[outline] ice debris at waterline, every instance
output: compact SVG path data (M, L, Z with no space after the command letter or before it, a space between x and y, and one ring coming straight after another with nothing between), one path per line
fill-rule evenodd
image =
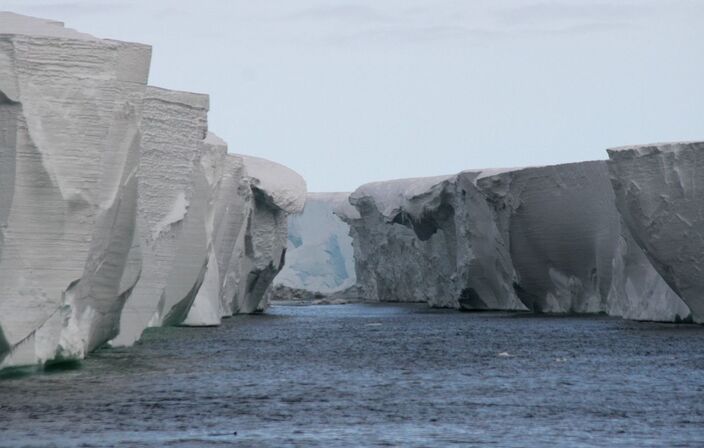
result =
M274 280L273 299L292 299L321 298L345 291L356 283L352 241L349 235L349 226L334 213L338 207L350 207L348 200L349 193L308 193L303 213L289 218L286 265Z
M362 296L370 300L426 302L431 305L472 310L511 310L526 309L538 312L569 313L605 313L637 320L678 321L690 318L690 310L650 262L628 226L623 225L616 206L605 160L541 167L463 172L456 175L380 182L360 186L349 198L354 209L339 213L351 225L358 285Z
M287 215L302 211L306 190L304 180L291 170L269 161L227 153L226 143L207 131L208 96L147 86L151 49L146 45L100 39L64 27L63 23L0 12L0 368L80 358L108 341L125 346L137 340L145 327L170 324L217 325L223 316L265 307L265 293L283 264Z

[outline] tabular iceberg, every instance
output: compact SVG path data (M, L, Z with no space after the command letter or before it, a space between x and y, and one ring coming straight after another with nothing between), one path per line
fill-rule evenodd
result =
M302 214L288 219L288 237L285 268L274 279L275 297L286 297L291 294L295 295L320 296L343 291L353 286L356 282L352 243L349 226L335 214L335 210L348 204L349 193L309 193L306 198L305 207Z
M98 39L64 28L63 24L0 12L0 205L0 350L0 366L40 363L55 359L81 357L116 334L122 305L137 279L139 269L127 263L132 246L137 197L136 171L140 148L139 124L142 113L142 99L149 69L150 46Z
M701 272L704 261L704 208L700 193L704 185L704 142L698 142L643 145L609 149L609 170L616 197L616 205L634 239L655 268L691 310L693 319L700 323L704 322L704 277Z

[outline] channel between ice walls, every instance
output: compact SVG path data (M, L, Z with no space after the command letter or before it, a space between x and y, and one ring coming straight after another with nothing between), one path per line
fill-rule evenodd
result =
M286 265L274 280L274 296L281 299L320 297L343 292L354 286L356 282L352 242L349 226L335 214L335 209L348 204L349 193L308 193L303 213L289 218Z
M349 198L355 210L338 213L351 225L358 284L362 296L371 301L405 301L426 302L431 305L472 310L521 310L557 313L605 313L638 320L676 321L689 319L689 309L655 269L620 218L610 184L606 161L598 161L533 168L461 172L457 175L372 183L358 188Z
M284 261L286 217L303 209L305 184L299 175L273 162L227 154L226 144L207 131L208 96L147 87L151 48L145 45L98 39L63 27L61 23L0 12L0 368L79 358L109 341L124 346L138 339L145 327L176 324L215 325L225 316L238 312L251 312L266 307L265 292Z

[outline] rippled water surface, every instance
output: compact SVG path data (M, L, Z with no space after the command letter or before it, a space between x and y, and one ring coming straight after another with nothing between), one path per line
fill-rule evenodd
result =
M473 446L704 446L704 327L630 322L604 317L557 317L493 313L463 313L428 309L422 306L344 305L336 306L275 306L265 315L234 317L218 328L155 328L133 349L104 349L82 363L37 374L6 373L0 381L0 446Z

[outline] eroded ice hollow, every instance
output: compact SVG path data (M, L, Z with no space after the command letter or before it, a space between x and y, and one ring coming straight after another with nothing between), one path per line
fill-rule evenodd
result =
M226 143L207 131L208 96L146 86L151 50L147 45L99 39L64 28L62 23L0 12L0 368L79 358L110 340L125 346L137 340L146 326L181 324L214 325L224 316L266 307L265 293L284 260L286 217L303 209L306 183L296 173L271 161L227 153Z
M289 218L286 262L284 269L275 277L273 296L279 299L322 297L345 291L354 286L356 282L352 242L349 232L350 227L335 214L335 210L341 207L349 207L349 193L308 193L302 214Z
M610 149L608 166L616 198L616 204L633 238L668 284L688 304L695 322L704 323L704 276L702 270L704 263L704 202L701 195L704 190L704 142L688 142L642 145Z
M358 283L362 296L370 300L427 302L431 305L467 309L529 310L558 313L604 313L639 320L675 321L688 319L689 309L658 274L622 223L615 205L605 160L531 168L463 172L457 175L372 183L361 187L349 197L355 210L342 215L351 226Z

